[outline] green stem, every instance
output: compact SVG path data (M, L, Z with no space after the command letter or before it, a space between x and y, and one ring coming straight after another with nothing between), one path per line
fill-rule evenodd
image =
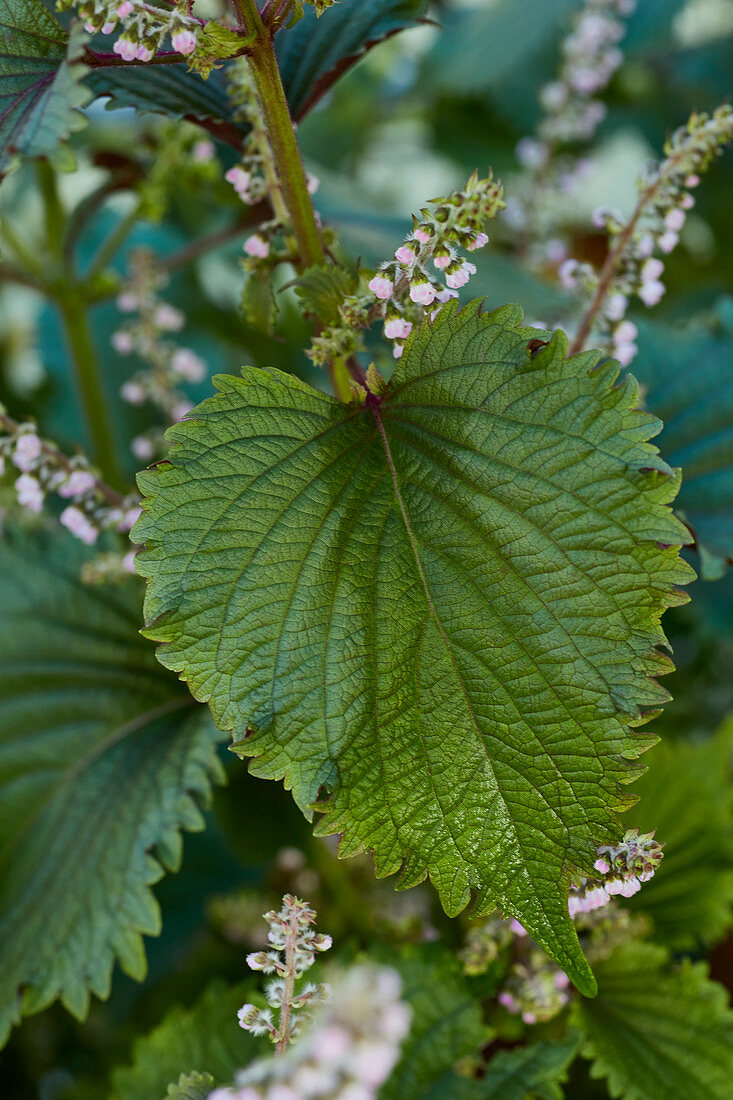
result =
M241 26L253 38L248 55L248 62L261 110L279 184L300 258L299 270L325 264L326 258L311 199L303 166L276 59L272 35L264 25L254 0L233 0L234 9ZM348 371L343 363L335 363L329 372L335 393L343 401L351 400Z
M37 160L36 165L36 174L44 208L46 239L51 253L56 259L60 259L65 220L65 215L59 196L55 171L46 160Z
M136 225L139 217L141 204L134 204L128 213L120 219L115 228L108 237L104 240L92 261L86 276L86 281L91 282L109 265Z
M99 467L105 480L118 488L125 485L125 480L119 469L115 452L112 430L104 393L101 385L85 301L77 288L70 287L68 293L57 300L69 348L70 357L75 373L77 385L91 441L90 453L93 463Z

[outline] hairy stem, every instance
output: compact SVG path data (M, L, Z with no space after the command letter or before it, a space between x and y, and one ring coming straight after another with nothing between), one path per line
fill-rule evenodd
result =
M275 55L272 35L264 25L254 0L231 0L241 27L254 38L248 53L248 61L263 118L282 197L299 253L298 269L302 270L311 266L325 264L326 258L311 199ZM343 363L336 363L329 370L335 394L343 401L350 401L351 395L347 371Z
M295 940L298 934L298 913L294 911L290 918L290 926L285 948L285 961L286 965L285 984L281 1005L280 1018L276 1047L276 1055L283 1054L287 1048L290 1036L290 1017L296 977L295 968Z
M642 191L635 208L628 222L619 234L614 246L609 252L600 273L595 293L582 319L576 336L570 348L570 354L576 354L584 349L595 320L612 286L617 269L624 252L635 231L640 218L646 207L654 198L660 188L664 183L669 172L675 169L680 161L688 155L688 147L684 147L663 162L654 180Z

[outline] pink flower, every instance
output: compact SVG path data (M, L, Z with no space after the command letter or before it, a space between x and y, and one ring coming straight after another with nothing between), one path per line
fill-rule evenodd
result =
M138 47L136 43L125 37L121 37L115 41L112 51L121 56L123 60L130 62L136 59Z
M671 253L678 243L679 238L677 233L672 231L666 231L658 240L658 245L661 251L667 254Z
M183 347L176 349L171 358L171 368L184 380L192 382L200 382L206 377L206 364L194 351L188 348Z
M134 312L138 307L138 299L136 295L129 291L124 291L119 294L116 300L116 304L118 309L123 312Z
M384 334L387 339L402 339L407 337L410 333L413 327L412 323L401 317L389 318L385 323L384 328Z
M172 45L174 50L183 55L189 55L195 51L197 44L197 39L195 34L189 30L181 29L172 35Z
M145 400L145 392L142 387L138 382L123 382L120 388L120 395L123 401L126 401L128 405L142 405Z
M515 936L522 937L526 937L527 933L525 929L516 919L512 919L510 926L510 930Z
M667 229L677 233L684 224L686 215L684 211L678 208L674 208L668 212L664 219L664 222Z
M369 281L368 287L376 297L382 300L389 299L394 291L393 282L385 276L377 275Z
M664 263L660 260L656 258L649 258L643 265L641 269L641 278L644 283L655 281L660 277L664 270Z
M320 1029L313 1034L313 1053L317 1060L328 1065L339 1064L349 1049L351 1040L348 1032L336 1026L328 1026Z
M613 335L614 342L619 343L626 343L634 340L638 334L638 328L634 323L628 320L624 320L615 329ZM605 873L610 869L607 865ZM598 860L595 865L598 870ZM604 863L608 861L603 860Z
M146 62L152 59L155 51L141 43L137 48L135 58L140 61Z
M186 400L182 400L175 405L171 414L174 421L177 422L183 419L187 414L191 412L194 407L193 402Z
M680 198L679 203L681 208L686 211L694 207L695 203L694 197L688 193L684 193Z
M638 353L638 346L632 341L615 344L614 349L614 356L622 367L626 367L631 363Z
M421 225L414 230L413 236L420 244L427 244L431 238L431 234L426 227Z
M642 235L636 244L636 249L637 253L640 258L646 258L652 255L655 245L654 239L652 235L647 233Z
M693 188L699 185L700 181L700 177L696 174L691 174L686 178L684 182L686 187Z
M497 1000L500 1004L510 1012L516 1012L518 1008L518 1003L512 995L512 994L506 991L503 991L499 993Z
M531 137L523 137L517 144L515 148L515 153L521 165L527 168L537 168L541 167L546 163L548 152L547 146Z
M162 303L156 307L153 316L154 323L163 331L178 331L183 327L185 319L184 315L181 311L166 303Z
M399 1048L391 1043L369 1040L363 1040L353 1048L349 1061L349 1070L365 1085L375 1088L380 1085L386 1080L399 1056Z
M622 320L628 306L628 298L624 295L617 292L609 296L606 303L606 314L609 319L613 321L618 321Z
M393 356L395 359L399 359L402 357L404 350L404 344L400 342L395 342L393 346Z
M660 301L664 294L666 289L663 283L657 280L646 282L639 288L638 293L639 297L648 308L655 306Z
M27 472L33 469L41 455L42 448L40 438L34 433L25 433L18 436L13 453L12 460L15 466L22 471Z
M96 33L96 28L94 24L88 20L84 22L84 29L87 33L92 34Z
M433 260L434 266L440 270L446 268L452 263L453 258L450 254L447 253L443 254L434 255Z
M60 516L60 521L72 534L83 542L88 545L92 545L97 542L98 534L97 529L93 527L88 518L80 509L73 505L64 509Z
M132 335L124 329L113 332L111 339L111 344L114 350L123 355L129 354L133 351L134 345L134 341Z
M637 877L632 877L623 881L622 887L620 891L621 895L622 896L627 898L632 896L641 889L641 884Z
M131 443L131 451L135 457L142 461L146 461L154 457L155 449L152 441L145 436L136 436Z
M533 1025L537 1022L535 1014L529 1011L524 1011L522 1014L522 1019L525 1024L529 1025Z
M101 29L101 33L107 35L111 34L116 28L117 24L117 20L113 20L104 23Z
M35 513L40 513L43 507L44 495L42 488L38 479L27 473L23 473L15 482L15 488L17 495L19 505L26 508Z
M241 195L246 192L251 178L250 173L240 166L234 166L226 172L225 177L226 181L232 184L236 192Z
M126 510L117 528L122 532L129 531L133 526L142 513L142 506L135 506Z
M136 572L135 565L135 561L136 551L133 550L128 552L123 558L122 563L122 567L124 571L133 574Z
M452 270L449 268L446 274L446 283L449 288L453 289L457 289L465 285L469 280L471 274L475 273L476 269L474 265L469 263L465 263L456 269Z
M473 251L481 248L488 244L489 239L487 233L479 232L474 238L466 243L464 247L465 247L467 251Z
M408 244L404 244L395 251L395 258L401 263L409 267L413 265L417 257L416 251Z
M409 294L412 301L418 304L428 306L435 300L436 294L435 287L428 281L415 282L411 285Z
M123 0L117 7L116 11L118 18L123 19L130 15L134 10L134 6L131 0Z
M63 498L69 498L80 497L85 495L93 490L96 484L96 479L89 471L81 470L74 470L69 475L68 479L58 489L59 495Z
M567 989L570 983L570 980L568 976L564 971L560 970L554 976L554 987L559 990Z
M577 276L578 262L573 259L567 259L561 265L558 272L561 284L567 289L572 289L576 287L577 283Z
M214 158L216 151L215 144L207 139L202 139L195 142L192 148L192 159L197 163L208 163Z
M265 258L268 256L270 249L269 243L259 235L256 234L249 237L244 244L244 250L249 256L257 258Z
M308 193L312 195L316 193L320 185L320 179L312 173L308 172L306 174L306 182Z

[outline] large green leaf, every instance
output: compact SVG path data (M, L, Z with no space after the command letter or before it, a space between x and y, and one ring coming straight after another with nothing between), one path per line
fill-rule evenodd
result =
M228 122L243 135L251 129L248 123L234 122L231 118L231 105L228 98L222 70L215 70L206 81L197 73L188 71L186 64L167 64L163 65L101 67L91 71L84 81L97 96L111 96L107 108L133 107L142 113L146 111L165 114L172 118L211 119Z
M208 799L211 779L220 774L215 745L217 737L208 717L157 664L138 632L140 603L135 584L114 592L85 587L77 578L83 555L65 532L54 541L8 535L0 545L0 619L3 641L0 663L0 916L0 1041L22 1014L39 1011L58 997L78 1018L86 1014L90 992L107 997L115 958L132 977L141 978L146 970L142 934L158 934L161 916L149 886L180 863L182 829L200 829L203 822L195 800Z
M677 505L694 531L703 551L703 570L713 577L719 575L725 562L733 560L733 349L733 299L722 299L712 319L701 319L682 330L657 324L640 325L638 366L633 366L646 390L645 401L649 410L664 421L661 444L669 460L683 468L684 478Z
M464 1091L453 1094L457 1100L491 1100L524 1100L528 1096L549 1100L562 1100L564 1094L561 1085L565 1081L568 1069L578 1052L580 1041L579 1033L571 1031L566 1037L552 1041L544 1040L508 1051L500 1051L490 1062L484 1077L469 1090L464 1087Z
M727 1007L726 989L708 979L705 963L692 964L686 959L679 967L671 968L664 947L636 942L627 945L597 967L599 993L595 1001L578 1000L574 1016L588 1038L582 1053L593 1060L592 1076L606 1078L610 1096L633 1100L668 1100L672 1097L688 1100L729 1100L733 1078L733 1015Z
M335 81L370 48L380 41L402 29L416 24L427 7L425 0L341 0L318 19L313 8L307 8L302 19L293 27L280 32L276 39L276 52L290 109L295 118L301 118Z
M283 779L306 814L320 798L321 833L341 833L341 855L373 849L378 875L401 871L403 888L430 876L449 914L460 912L474 891L480 912L500 906L524 925L584 990L594 986L566 908L571 869L591 870L595 845L620 834L615 810L627 804L618 784L640 772L632 762L651 742L627 728L667 696L652 678L671 665L654 647L664 641L658 618L666 605L685 599L673 586L692 576L676 549L688 534L667 508L679 479L646 441L660 425L636 409L637 386L591 352L567 359L561 332L533 359L526 345L539 331L522 327L518 306L482 316L477 302L459 313L454 302L412 337L380 406L346 406L280 372L246 369L243 378L218 377L220 394L199 406L192 420L170 429L171 462L139 477L148 502L134 535L150 547L137 561L150 581L145 612L163 664L183 674L197 698L210 701L218 725L236 732L235 746L258 776Z
M84 67L66 62L68 39L66 31L38 0L0 0L0 172L5 171L16 154L37 156L53 154L59 143L85 123L78 110L91 97L78 82Z
M663 862L653 878L638 895L623 903L628 907L648 913L653 918L655 936L675 949L696 947L701 943L710 945L722 937L733 922L733 793L730 784L731 747L733 743L733 719L729 719L717 735L701 745L691 745L675 741L661 746L655 753L654 765L633 789L640 795L640 805L633 810L633 823L643 831L656 830L657 838L665 845Z
M181 1076L196 1071L210 1074L219 1085L233 1080L234 1073L256 1057L273 1049L267 1038L253 1038L239 1027L236 1012L244 1003L252 1000L253 982L247 981L230 986L216 980L190 1008L174 1007L153 1031L137 1040L134 1045L132 1065L115 1069L112 1075L112 1100L163 1100L167 1085Z

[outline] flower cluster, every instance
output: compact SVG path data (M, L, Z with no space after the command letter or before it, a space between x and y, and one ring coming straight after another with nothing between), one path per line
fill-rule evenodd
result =
M607 905L613 896L631 897L640 890L642 883L648 881L654 874L662 859L662 846L654 840L654 833L640 834L637 829L627 830L620 844L613 846L602 846L597 849L597 858L594 865L598 877L584 878L571 888L568 904L570 915L574 916L578 913L589 912Z
M570 981L567 974L550 961L545 952L538 948L530 951L526 958L513 964L507 979L497 998L498 1002L510 1013L520 1015L524 1023L530 1025L547 1021L558 1015L568 1002Z
M558 77L540 90L540 102L543 114L534 136L523 137L516 146L516 157L529 176L508 205L507 220L512 227L523 231L533 239L529 257L540 263L554 261L554 254L563 242L549 239L556 217L554 198L557 192L571 194L593 168L588 158L557 154L559 147L590 140L607 113L605 104L596 96L604 90L623 59L619 44L627 31L624 18L633 12L636 0L585 0L584 6L575 16L570 33L562 45L563 60Z
M76 5L88 33L115 34L121 30L113 46L113 51L126 61L150 61L160 47L165 37L169 36L174 50L184 56L191 56L197 49L198 35L203 22L189 14L187 0L181 0L169 11L140 0L73 0L58 0L57 5L62 11Z
M159 292L167 283L167 276L157 267L150 252L139 248L131 255L131 276L116 300L121 312L131 315L130 320L114 332L111 339L112 347L121 355L136 354L147 362L147 368L138 372L123 384L120 392L124 400L133 405L152 403L161 411L168 424L177 423L194 406L178 387L183 383L201 382L207 375L207 364L190 348L174 344L165 335L182 330L185 320L183 313L159 298ZM132 440L132 451L140 461L149 461L159 453L163 444L162 430L157 429Z
M218 1088L209 1094L208 1100L374 1100L399 1058L400 1046L410 1027L410 1009L400 999L402 982L395 971L387 967L359 966L347 972L335 988L331 1002L320 1011L311 1029L281 1057L258 1060L239 1073L233 1088Z
M520 923L512 919L491 918L482 925L468 930L464 947L459 951L466 975L482 975L505 949L511 945L515 937L526 937L526 931Z
M346 296L339 309L340 321L314 340L309 356L318 365L325 366L339 358L348 357L360 348L358 330L378 320L382 320L385 337L392 342L394 358L399 358L411 329L428 315L432 316L439 305L458 296L458 291L476 271L475 265L464 258L461 252L472 252L489 243L484 224L504 207L501 184L490 177L481 181L475 173L464 188L434 202L422 210L420 219L415 218L412 231L395 253L393 260L383 263L368 283L368 294Z
M87 545L95 545L102 530L129 531L140 513L139 498L133 494L123 497L97 478L83 454L68 458L53 444L41 438L32 422L18 423L8 417L0 406L0 476L4 473L9 462L19 473L14 483L18 504L36 514L42 513L47 494L55 493L64 504L59 520L72 534ZM134 573L131 554L125 556L123 569Z
M605 104L593 97L605 89L624 59L619 44L627 32L624 18L634 12L635 0L588 0L575 17L571 33L562 44L563 60L558 78L543 87L540 93L540 103L545 113L538 129L538 143L541 147L531 158L533 166L557 144L589 140L606 114Z
M314 963L316 953L328 950L332 944L331 936L316 933L313 926L317 914L306 903L287 893L283 898L281 910L268 912L263 916L269 927L268 937L269 949L249 954L246 961L251 969L277 975L267 984L265 992L269 1008L261 1009L246 1003L238 1012L240 1027L256 1035L267 1034L280 1050L285 1048L297 1030L300 1019L292 1017L294 1012L323 1003L328 994L327 986L307 983L296 993L295 984ZM275 1021L272 1009L279 1010L279 1021Z
M676 130L665 145L665 159L659 164L651 164L638 182L640 196L635 210L627 222L613 210L601 209L594 214L595 224L609 234L609 255L599 275L586 265L568 259L559 270L564 285L578 288L589 300L589 305L580 328L575 350L579 350L589 342L605 348L626 367L635 357L637 328L625 315L631 298L637 296L647 308L656 305L666 291L661 277L665 266L658 253L669 254L676 246L688 212L694 205L693 189L700 183L700 176L733 137L733 110L727 103L711 114L693 114L687 125Z

